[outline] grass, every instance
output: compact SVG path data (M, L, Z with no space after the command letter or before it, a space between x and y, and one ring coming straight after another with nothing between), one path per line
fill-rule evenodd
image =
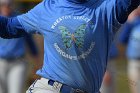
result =
M130 88L128 84L130 81L127 76L127 61L125 60L118 60L117 67L117 72L118 70L119 74L117 74L117 93L130 93Z

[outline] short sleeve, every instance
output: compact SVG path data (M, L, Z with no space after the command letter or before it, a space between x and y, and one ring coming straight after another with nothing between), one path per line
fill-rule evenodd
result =
M38 26L39 19L39 15L40 17L42 13L41 12L41 4L43 3L41 3L39 4L32 9L28 12L25 14L24 14L17 16L18 20L23 27L26 32L29 33L41 33L39 29L39 24Z

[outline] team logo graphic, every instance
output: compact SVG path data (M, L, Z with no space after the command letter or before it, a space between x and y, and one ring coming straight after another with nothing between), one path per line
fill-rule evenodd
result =
M95 30L94 31L95 26L93 22L94 22L93 20L85 16L75 16L68 15L60 17L52 24L51 29L59 31L60 34L58 34L62 36L60 37L64 47L63 49L61 44L60 46L61 43L58 43L61 41L58 41L54 43L54 47L56 50L61 56L70 60L77 60L86 59L88 57L95 47L96 43L94 42L93 37L92 35ZM71 26L65 26L65 21L69 21L67 20L75 21L73 22L78 21L80 22L76 24L79 25L77 24L82 24L76 28L74 26L74 30L69 27L73 27ZM75 50L67 51L68 50L73 47L75 48L73 49L78 48L76 51ZM74 53L73 53L74 51L76 52ZM83 24L80 23L82 22ZM88 36L90 37L85 37ZM80 20L82 21L79 21ZM64 23L61 23L62 22Z
M86 30L86 24L82 24L82 25L77 28L79 29L75 29L77 30L73 33L70 33L69 29L68 28L64 26L60 26L59 29L61 31L62 35L62 39L64 44L67 49L72 47L73 44L75 44L78 48L82 48L84 43L84 38Z

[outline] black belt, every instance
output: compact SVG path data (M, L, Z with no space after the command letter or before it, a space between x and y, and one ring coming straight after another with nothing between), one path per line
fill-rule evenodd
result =
M79 89L75 89L67 85L63 84L62 85L60 89L60 92L63 93L88 93L84 91ZM52 80L49 80L48 83L49 85L54 86L55 83L61 84L57 82Z

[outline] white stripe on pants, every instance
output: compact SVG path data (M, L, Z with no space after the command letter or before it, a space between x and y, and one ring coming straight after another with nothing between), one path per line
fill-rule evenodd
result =
M9 62L6 60L0 59L0 93L22 93L23 87L24 83L23 85L26 76L25 73L27 69L27 63L25 62L23 62L23 60L18 59L11 62Z

